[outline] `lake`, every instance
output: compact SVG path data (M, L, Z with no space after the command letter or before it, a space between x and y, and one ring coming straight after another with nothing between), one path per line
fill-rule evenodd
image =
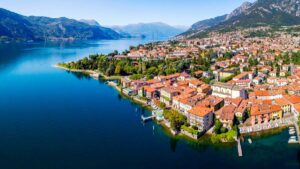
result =
M288 145L288 131L253 139L253 145L246 142L242 143L244 157L238 158L236 145L216 145L202 144L173 137L161 127L154 122L143 124L141 120L141 113L148 113L139 106L120 96L116 90L101 81L97 81L85 76L53 68L53 64L79 59L90 54L111 52L116 49L120 51L126 49L130 46L148 42L147 40L118 40L114 41L72 42L29 44L0 44L0 168L7 169L115 169L123 168L128 169L176 168L180 169L187 168L195 169L246 168L252 169L265 168L279 169L286 168L300 168L300 149L298 145Z

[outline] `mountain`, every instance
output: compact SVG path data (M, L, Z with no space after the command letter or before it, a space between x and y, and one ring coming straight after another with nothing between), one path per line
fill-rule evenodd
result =
M207 29L215 26L226 20L226 19L228 15L222 15L224 16L220 16L213 18L200 21L192 25L190 29L189 29L185 32L182 34L180 35L187 35L192 34L194 33L203 31Z
M62 39L77 39L84 40L107 39L117 39L122 37L119 34L111 29L103 27L99 25L94 25L88 24L82 21L78 21L73 19L69 19L64 17L59 18L55 18L32 16L25 16L0 8L0 40L22 40L26 41L30 40L37 41L41 41L47 39L55 40Z
M228 31L241 28L245 28L261 26L285 26L296 25L300 24L300 0L257 0L255 3L246 2L229 14L218 17L212 19L201 21L195 24L186 32L181 35L188 37L200 37L204 32L206 33L212 31Z
M79 21L87 24L93 26L100 26L100 24L95 20L82 19L80 20Z
M249 2L244 2L241 6L237 8L229 14L226 16L225 20L228 20L239 15L240 15L250 8L253 4Z
M156 23L146 23L132 24L124 26L116 26L110 27L122 35L126 35L134 37L152 38L161 37L166 37L168 38L173 37L185 31L185 30L178 28L176 28L166 24L158 22L154 22Z
M300 24L300 0L258 0L239 14L230 18L224 22L220 23L215 29L228 29L243 28L261 26L267 25L270 26L285 26L296 25Z

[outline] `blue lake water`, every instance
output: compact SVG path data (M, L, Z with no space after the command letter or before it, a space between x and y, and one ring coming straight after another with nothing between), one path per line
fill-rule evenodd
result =
M81 42L65 43L23 44L6 44L0 45L0 168L7 169L102 169L126 168L130 169L175 168L215 169L224 168L273 168L299 168L300 156L300 150L298 145L287 145L288 135L287 131L253 140L253 144L243 143L244 157L240 158L237 155L237 149L235 145L223 146L216 146L186 141L180 138L174 138L153 122L142 124L140 117L141 113L147 111L119 95L117 91L101 82L76 74L66 72L52 67L55 63L75 60L94 53L108 53L116 49L120 51L126 49L131 45L148 42L145 40L119 40L115 41Z

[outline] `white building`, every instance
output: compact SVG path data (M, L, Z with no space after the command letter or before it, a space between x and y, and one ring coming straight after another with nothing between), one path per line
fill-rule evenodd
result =
M212 94L213 96L217 96L223 98L236 98L240 97L246 99L248 98L247 92L245 88L232 84L217 82L212 86L213 93L212 91Z

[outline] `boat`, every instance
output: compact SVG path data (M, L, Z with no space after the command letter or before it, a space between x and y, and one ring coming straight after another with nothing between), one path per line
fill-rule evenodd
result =
M291 135L293 135L297 132L293 131L289 131L290 136Z
M298 143L296 137L297 136L291 136L288 141L289 144L293 144Z

